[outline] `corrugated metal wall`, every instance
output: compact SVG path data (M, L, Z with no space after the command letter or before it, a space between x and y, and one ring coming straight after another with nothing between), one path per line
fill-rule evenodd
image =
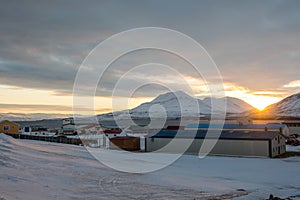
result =
M250 156L269 157L269 142L266 140L257 140L259 141L253 140L218 140L216 144L210 152L202 152L204 153L208 153L211 155L219 155L240 156ZM175 139L173 140L170 138L146 138L146 151L155 151L164 147L166 147L159 152L167 152L178 153L184 149L184 144L189 144L190 139ZM203 142L203 139L194 139L189 147L186 151L186 153L191 154L198 154ZM170 143L171 141L174 143L168 147L165 146Z

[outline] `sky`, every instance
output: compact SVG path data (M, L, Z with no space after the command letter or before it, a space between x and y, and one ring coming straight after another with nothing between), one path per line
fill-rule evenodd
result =
M222 78L226 96L238 97L257 108L261 109L290 95L300 92L300 75L299 71L300 61L300 2L291 0L239 1L235 0L217 1L212 0L208 1L132 1L48 1L10 1L3 0L0 5L0 113L16 112L21 113L72 113L73 97L73 88L76 75L83 61L96 46L111 36L130 29L144 27L162 27L178 31L192 38L204 47L217 66ZM202 98L209 96L202 78L195 74L192 68L183 60L169 53L151 50L146 50L131 53L115 61L98 84L95 99L96 113L102 113L134 107L144 102L149 101L158 95L169 90L164 85L171 85L180 90L192 91L195 96ZM129 99L125 92L121 91L112 98L112 94L118 80L135 65L154 62L166 64L177 71L179 75L159 66L149 66L143 71L136 71L127 77L123 84L140 86ZM141 85L144 80L150 80L154 83L150 85ZM128 101L127 104L115 104L120 100Z

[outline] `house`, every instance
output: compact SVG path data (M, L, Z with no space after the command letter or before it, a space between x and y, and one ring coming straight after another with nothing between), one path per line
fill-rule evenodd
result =
M50 130L47 128L37 125L35 126L25 126L20 129L20 134L23 135L27 135L44 136L52 136L56 134L57 132L58 131L54 129Z
M68 124L70 125L64 125L62 128L63 134L66 135L76 135L77 131L76 133L76 129L75 125Z
M67 119L63 119L62 122L62 133L65 135L75 135L77 134L76 127L74 121L74 119L72 118L65 118Z
M47 128L40 126L32 126L34 127L29 127L31 128L31 132L28 134L32 135L45 136L53 135L56 133L52 133L50 134ZM25 131L24 134L26 134Z
M92 124L83 124L76 126L76 130L78 134L79 135L69 136L67 137L70 138L80 138L80 139L85 146L94 147L104 147L106 146L106 142L108 142L110 141L106 138L102 128L99 124L94 123Z
M292 121L286 121L282 122L282 124L287 126L289 129L289 131L291 135L295 134L300 135L300 120L294 120Z
M155 134L146 136L145 141L145 152L151 152L156 151L170 153L180 153L183 149L185 153L192 154L199 154L200 149L205 140L209 142L217 141L210 152L201 152L211 155L240 156L259 157L275 157L286 152L285 140L284 136L278 132L264 131L222 131L220 136L218 137L217 130L210 130L209 134L206 130L195 130L197 131L181 130L177 131L171 130L163 130ZM189 144L188 141L192 141L185 151L184 145ZM172 145L167 145L171 142L172 140Z
M26 126L22 128L22 134L30 134L32 132L32 128L30 126Z
M103 126L102 124L104 134L109 138L117 137L118 136L122 133L122 129L117 126Z
M0 121L0 133L11 134L19 134L19 130L20 126L16 123L6 120L2 121Z
M232 124L223 124L225 125L219 124L211 124L205 123L207 124L190 124L186 126L185 130L208 130L206 129L215 130L221 130L219 129L226 130L232 130L251 131L277 131L281 132L284 136L288 136L290 135L289 128L284 124L250 124L246 125Z
M74 125L75 123L74 122L74 118L66 118L62 120L62 124L63 126L66 125L70 125L68 124Z

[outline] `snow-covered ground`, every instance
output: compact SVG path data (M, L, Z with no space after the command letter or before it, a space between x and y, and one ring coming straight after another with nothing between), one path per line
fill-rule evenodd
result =
M300 145L298 146L287 145L286 147L286 151L293 152L300 152ZM300 141L300 137L299 137L296 139Z
M300 158L296 157L284 159L250 158L222 157L208 157L201 159L195 156L184 155L177 161L170 166L155 172L144 174L121 173L108 168L93 158L84 147L38 141L22 140L17 140L0 133L0 199L100 199L227 199L235 197L239 199L266 199L271 193L282 198L297 196L290 199L300 199ZM107 156L117 153L116 151L106 151Z
M300 152L300 146L297 146L287 145L286 150L290 152Z

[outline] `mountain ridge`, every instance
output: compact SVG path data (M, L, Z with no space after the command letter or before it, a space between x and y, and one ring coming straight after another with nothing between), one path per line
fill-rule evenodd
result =
M133 109L104 114L99 116L101 118L111 117L113 116L119 118L123 117L126 118L130 117L141 118L148 118L152 113L156 116L175 117L195 117L201 115L210 115L214 111L217 113L221 113L225 110L224 106L226 102L226 114L241 114L251 110L256 109L254 107L242 100L237 98L231 97L217 98L207 97L202 100L191 96L186 93L182 91L177 91L175 92L170 92L162 94L158 96L149 102L143 103ZM214 105L214 109L211 106Z
M285 116L300 117L300 93L297 93L287 97L280 101L274 104L270 105L264 109L263 113L269 115L281 116Z
M190 105L185 108L184 112L186 115L184 116L189 116L190 112L195 110L193 106L197 103L202 109L200 109L200 114L209 115L211 114L211 108L210 103L212 100L216 102L217 108L215 109L219 110L223 108L218 108L218 101L224 102L222 101L226 100L227 104L227 114L235 114L239 116L256 117L262 117L266 116L273 117L300 117L300 92L287 97L278 102L268 106L263 111L259 111L255 108L244 101L238 98L233 97L215 98L207 97L202 100L191 96L182 91L178 91L174 93L183 101ZM151 101L143 103L136 107L132 109L114 112L115 116L119 117L126 116L136 117L138 118L149 117L149 110L155 111L155 109L152 109L153 105L157 109L161 109L163 106L166 110L170 109L167 117L180 117L178 106L178 102L175 95L170 93L161 94L156 97ZM72 116L68 114L56 114L34 113L30 114L18 113L0 113L0 120L7 119L13 121L33 121L47 119L59 119L70 117ZM103 114L97 115L99 119L102 119L112 117L113 115L112 113ZM194 116L199 113L194 113L193 117ZM127 112L127 114L123 114Z

